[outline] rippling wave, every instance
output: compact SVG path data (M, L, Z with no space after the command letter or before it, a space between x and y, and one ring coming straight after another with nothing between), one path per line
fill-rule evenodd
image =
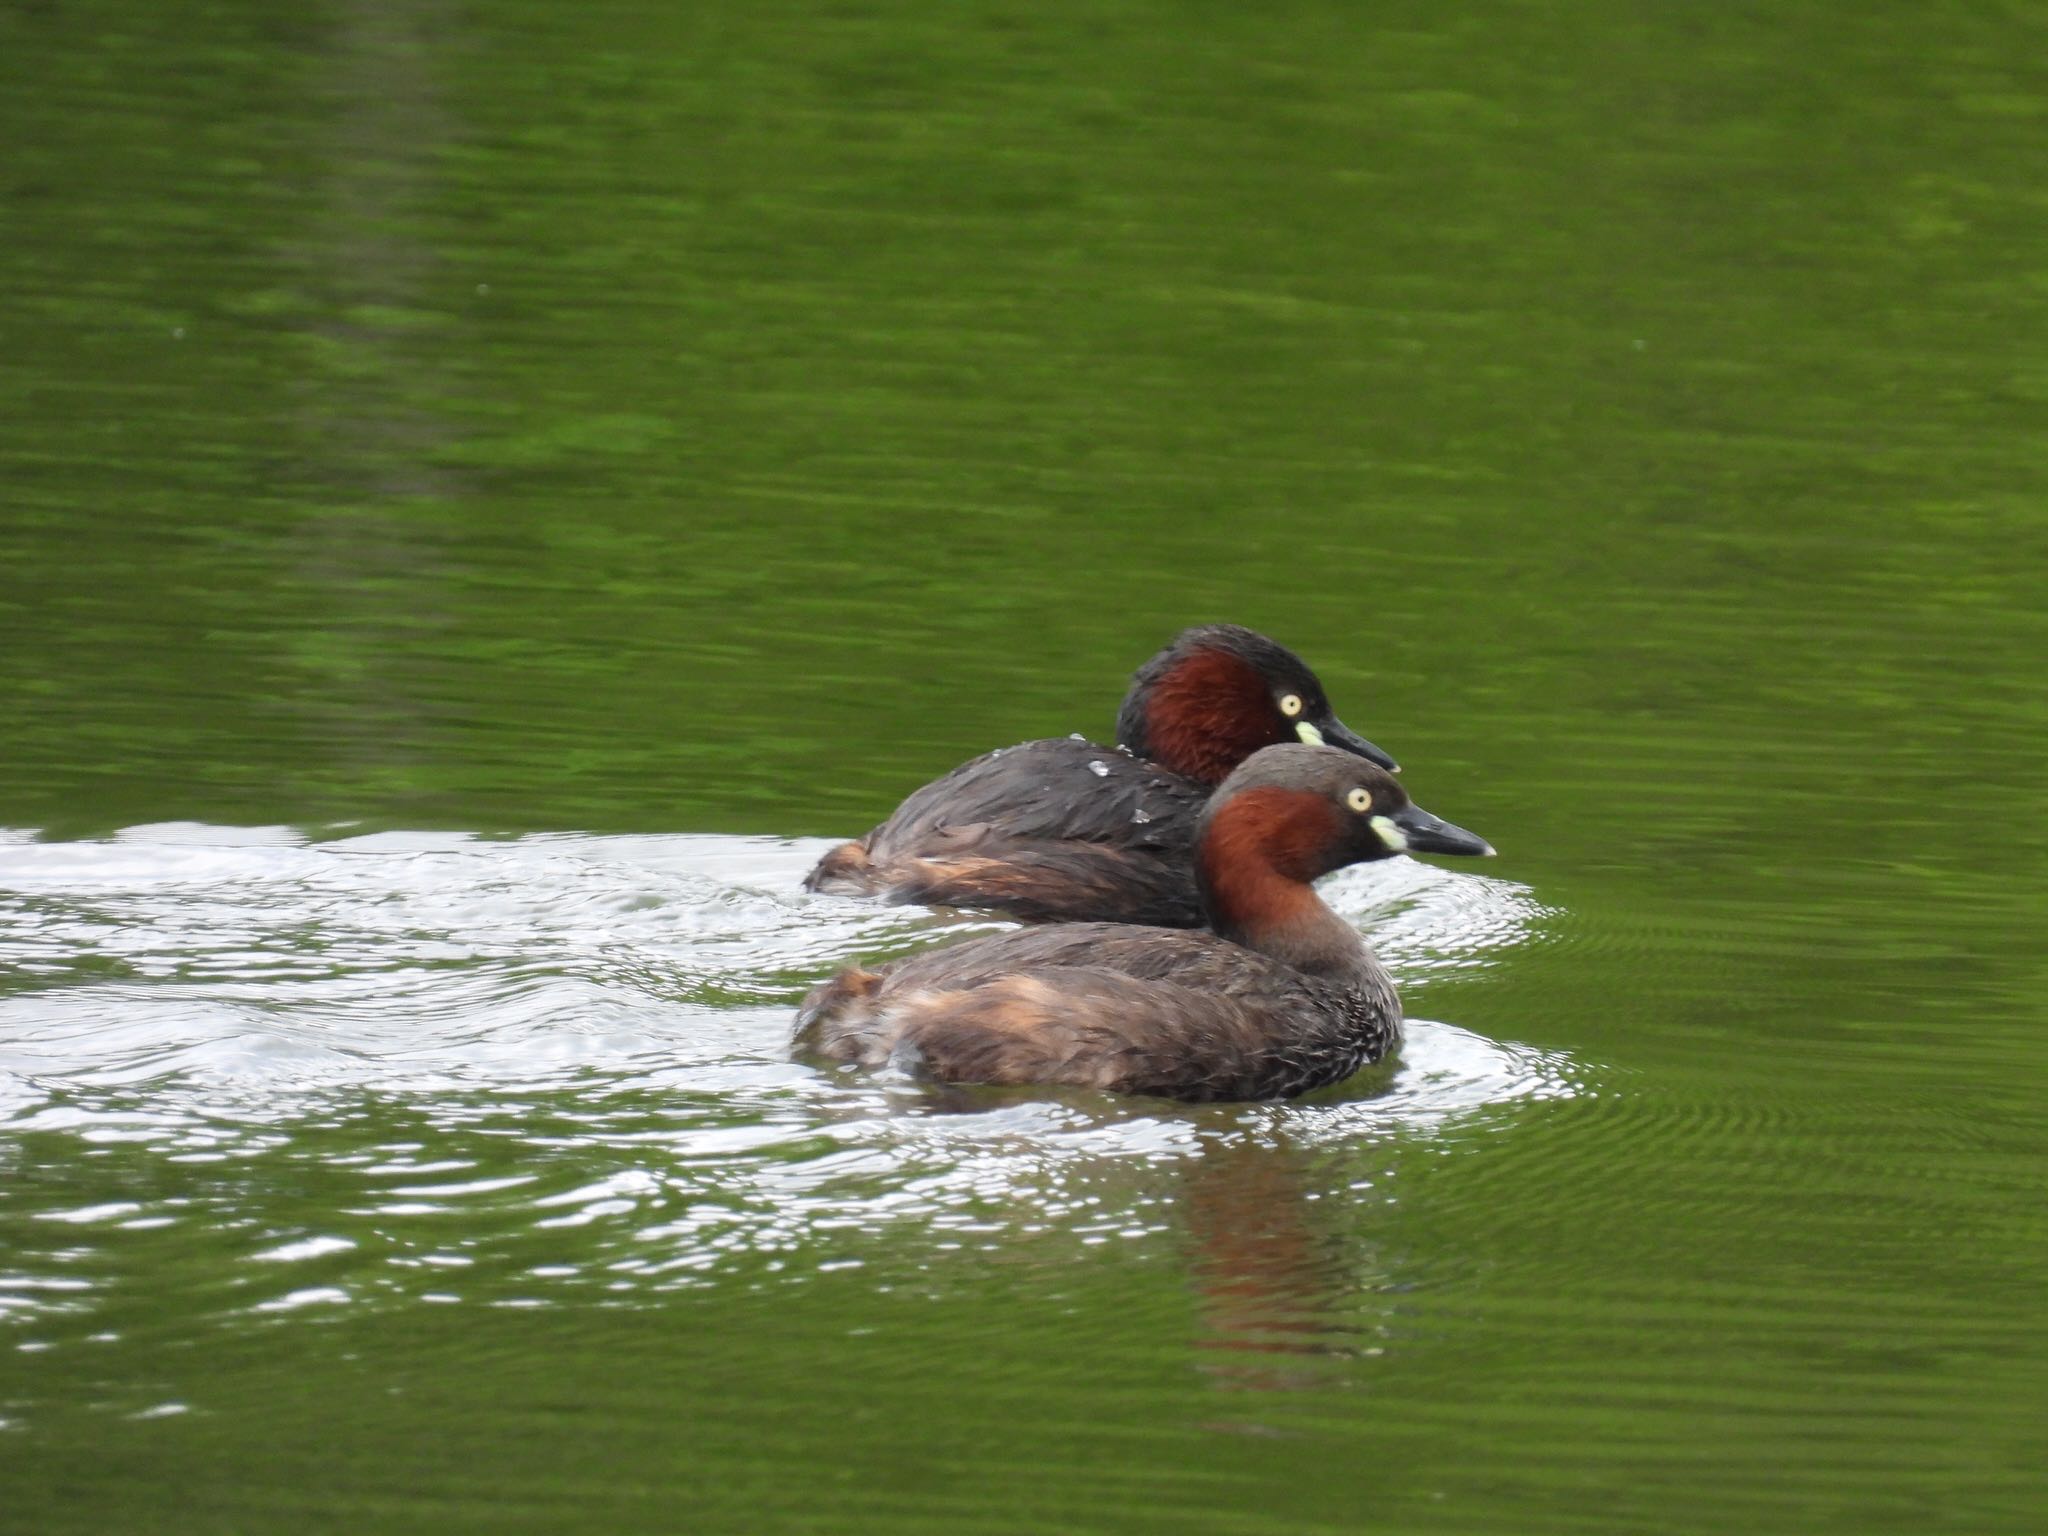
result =
M808 895L798 882L824 844L762 838L386 835L313 842L287 830L145 827L101 843L6 842L0 886L0 1120L18 1146L58 1136L129 1163L129 1193L110 1199L104 1179L72 1205L45 1191L31 1217L45 1236L0 1277L0 1310L49 1318L90 1310L96 1283L61 1254L96 1254L91 1233L165 1254L233 1229L246 1252L219 1306L244 1315L398 1296L536 1306L580 1289L614 1295L702 1282L736 1253L787 1252L795 1264L855 1263L859 1235L910 1220L963 1243L1018 1242L1055 1231L1068 1243L1160 1228L1165 1193L1197 1170L1211 1188L1232 1144L1312 1157L1317 1146L1395 1139L1495 1105L1575 1091L1569 1063L1441 1023L1413 1019L1402 1060L1307 1102L1194 1108L1076 1094L959 1093L815 1070L788 1059L791 1004L806 984L840 964L995 923ZM1327 894L1370 933L1399 978L1478 964L1527 933L1541 912L1519 886L1400 860L1337 877ZM165 1166L220 1168L210 1180L166 1176ZM317 1217L289 1194L319 1186Z

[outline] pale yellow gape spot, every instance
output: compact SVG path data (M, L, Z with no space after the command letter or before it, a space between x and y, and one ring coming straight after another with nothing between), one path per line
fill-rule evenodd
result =
M1409 846L1408 838L1399 825L1388 816L1378 815L1371 818L1370 825L1388 849L1396 853L1405 852Z

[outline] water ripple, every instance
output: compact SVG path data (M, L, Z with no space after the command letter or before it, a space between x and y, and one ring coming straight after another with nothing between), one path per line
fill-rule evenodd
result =
M758 838L548 836L498 842L454 834L399 834L313 842L284 830L139 827L107 842L46 844L10 837L0 873L0 1153L57 1137L107 1162L87 1199L41 1189L12 1271L0 1277L0 1315L81 1329L132 1266L191 1292L196 1311L251 1318L400 1300L542 1307L579 1294L627 1301L768 1263L798 1275L859 1266L874 1235L911 1223L940 1250L1106 1242L1168 1233L1177 1206L1234 1200L1233 1184L1328 1147L1393 1146L1456 1119L1577 1091L1583 1075L1565 1060L1418 1019L1400 1062L1303 1103L1190 1108L1085 1095L952 1091L811 1069L787 1057L790 1004L805 984L838 964L994 924L805 895L798 883L822 844ZM1400 977L1471 967L1528 934L1541 912L1509 883L1393 860L1330 882L1332 902L1368 929ZM1231 1283L1217 1293L1221 1336L1290 1329ZM226 1233L242 1256L227 1279L199 1258ZM1218 1176L1228 1148L1253 1149L1256 1173Z
M823 843L760 838L547 836L495 842L457 834L390 834L312 843L280 829L224 829L177 825L132 829L112 841L44 844L12 840L0 874L0 1027L0 1078L14 1095L25 1077L114 1086L157 1078L314 1085L350 1078L383 1086L453 1078L539 1082L625 1057L681 1053L698 1065L779 1052L779 1045L738 1040L706 1011L794 997L813 979L854 958L912 949L935 929L977 931L995 923L806 895L797 883ZM1518 886L1402 861L1340 875L1328 888L1337 907L1366 926L1397 975L1476 965L1529 930L1540 912Z

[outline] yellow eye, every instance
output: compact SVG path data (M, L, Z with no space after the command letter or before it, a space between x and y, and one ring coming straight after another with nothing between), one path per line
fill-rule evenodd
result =
M1291 718L1299 715L1304 707L1302 698L1298 695L1289 693L1279 700L1279 708L1284 715Z
M1362 787L1357 787L1348 792L1347 802L1351 809L1362 814L1371 809L1372 801L1370 792Z

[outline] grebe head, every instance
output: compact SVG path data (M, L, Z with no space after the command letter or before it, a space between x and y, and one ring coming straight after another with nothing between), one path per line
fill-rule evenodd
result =
M1241 626L1220 624L1191 627L1137 671L1118 716L1118 741L1133 753L1205 784L1218 784L1259 748L1282 743L1327 745L1397 773L1395 759L1339 722L1317 677L1299 657L1279 643Z
M1312 970L1336 970L1364 952L1356 934L1324 905L1312 889L1314 879L1348 865L1412 852L1488 856L1495 852L1486 841L1415 806L1394 776L1352 754L1327 746L1277 745L1257 751L1216 790L1198 823L1196 867L1203 899L1215 932Z

